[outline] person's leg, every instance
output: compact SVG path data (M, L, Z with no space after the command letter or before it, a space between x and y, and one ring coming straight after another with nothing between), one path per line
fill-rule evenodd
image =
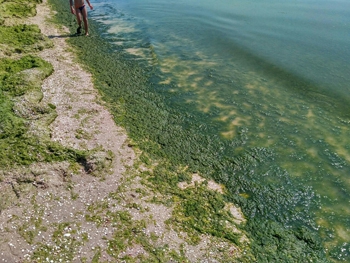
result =
M81 11L82 15L84 24L85 34L85 35L89 35L88 28L88 21L87 16L88 16L87 12L87 8L86 7Z
M78 25L77 34L80 34L81 32L82 16L81 12L79 8L76 8L76 13L77 21Z

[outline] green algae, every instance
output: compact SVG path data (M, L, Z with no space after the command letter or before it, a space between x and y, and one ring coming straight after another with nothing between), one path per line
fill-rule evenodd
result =
M43 49L52 47L53 44L52 41L42 34L41 34L40 30L37 25L33 25L19 24L21 25L7 26L0 26L0 34L1 44L4 48L9 54L14 53L25 53L39 51L43 50Z
M17 18L21 18L35 16L36 14L36 7L35 3L31 3L31 1L23 1L9 2L5 1L7 2L2 2L0 5L0 13L1 11L3 17L8 18L16 17Z
M133 219L129 212L123 211L119 211L113 212L109 210L107 201L102 201L89 205L85 219L89 222L94 222L98 228L106 224L113 226L114 230L112 237L106 238L106 242L107 246L106 251L111 257L117 260L123 260L127 262L167 262L170 260L178 260L182 262L187 262L183 254L178 253L166 246L163 247L155 246L154 242L157 241L158 237L152 239L144 232L148 222L144 220L137 220ZM145 254L142 253L134 257L132 257L126 254L121 257L121 253L125 251L128 247L139 246L140 244L145 251ZM100 257L100 253L98 250L94 257L97 261Z
M11 56L13 54L18 54L39 51L53 46L53 42L41 33L39 27L36 25L31 25L23 24L23 18L34 16L36 13L36 4L42 1L30 1L14 0L12 1L4 1L0 2L0 44L2 52L7 56Z
M43 118L49 115L51 116L43 124L48 126L55 116L54 110L49 107L43 107L37 106L42 96L35 96L34 104L31 108L31 114L25 118L16 112L15 101L32 91L36 91L40 92L42 80L49 76L54 71L51 65L38 57L27 55L17 60L9 59L1 59L0 68L0 109L1 113L0 118L0 146L2 150L0 154L0 167L4 167L8 168L17 165L28 165L34 162L48 162L68 160L74 161L85 159L85 154L76 150L65 148L56 143L44 138L29 133L29 117L36 115L34 119ZM38 78L33 81L27 78L25 71L31 69L35 69L39 71Z
M227 199L221 194L212 190L208 190L206 184L200 184L196 183L194 187L189 187L185 189L179 189L178 184L182 182L190 182L190 176L188 173L179 171L175 172L169 172L169 166L165 169L161 166L157 166L151 175L146 175L149 181L158 186L158 190L163 194L172 194L172 198L168 199L153 200L153 202L159 202L171 207L174 206L173 218L169 222L173 224L177 224L180 229L185 230L189 235L189 243L195 244L200 241L199 234L206 234L229 241L237 245L243 245L238 241L242 235L238 233L234 230L239 227L234 221L231 215L225 209Z
M27 0L29 1L21 0L3 0L1 1L0 2L0 11L1 15L4 19L19 18L24 18L31 17L36 15L36 4L41 3L43 2L40 0Z
M0 133L1 143L4 143L5 140L10 141L14 140L19 137L23 136L28 129L26 124L26 120L17 115L13 110L14 106L14 97L23 95L28 89L37 88L30 85L26 85L26 82L23 77L19 76L18 73L26 69L28 69L41 66L44 70L43 79L52 73L52 66L37 57L27 56L20 60L2 59L0 65L0 101L1 105L0 126ZM9 147L3 147L3 149L7 149Z
M96 36L100 30L95 23L90 21L90 32L94 37L86 38L72 37L68 41L78 49L79 58L85 63L94 76L95 85L100 89L104 100L108 102L116 122L126 128L129 135L143 152L141 160L151 167L154 162L158 163L157 169L150 173L150 180L155 190L161 193L174 195L176 198L160 201L176 206L173 224L179 223L194 237L202 233L226 239L238 245L238 234L228 234L222 222L226 219L231 220L228 214L222 212L223 201L232 202L242 208L243 212L247 217L247 224L236 226L246 233L251 242L246 251L250 255L242 258L242 262L250 262L255 259L259 262L302 262L306 259L315 262L328 262L323 246L316 230L312 208L317 206L318 199L310 188L304 186L295 180L283 169L274 165L274 151L263 147L246 149L242 146L249 140L246 129L242 129L234 140L224 140L215 134L216 123L213 119L221 113L219 108L211 108L209 116L190 105L185 109L177 107L172 98L178 94L166 92L170 87L153 84L161 82L153 75L157 68L142 68L118 52L118 48L111 45ZM204 176L224 185L228 191L222 196L199 188L195 191L187 190L183 191L175 190L177 183L184 178L176 167L187 167L187 173L199 173ZM64 4L52 3L54 7L58 11L57 18L60 23L66 23L74 33L76 25L63 10ZM124 245L114 241L113 249L118 250ZM207 127L204 134L202 127Z
M212 191L208 191L204 188L197 187L199 188L185 190L181 199L184 200L175 207L174 218L183 225L188 233L194 234L193 230L194 230L202 234L208 234L212 236L227 240L239 246L243 245L238 241L241 235L234 230L237 226L228 212L224 210L225 204L221 195Z
M256 222L251 222L252 231L256 232L253 244L254 248L253 249L258 252L256 255L257 262L329 262L324 256L320 241L317 236L308 229L302 228L296 233L283 227L275 222L271 221L266 221L262 224L260 220Z
M1 66L0 67L0 83L2 91L11 96L20 96L27 92L31 90L40 88L41 81L47 77L52 74L53 70L52 66L47 62L37 57L31 55L27 55L18 60L6 59L0 59ZM39 69L41 74L41 80L32 83L26 78L26 74L24 70L32 69L34 68Z

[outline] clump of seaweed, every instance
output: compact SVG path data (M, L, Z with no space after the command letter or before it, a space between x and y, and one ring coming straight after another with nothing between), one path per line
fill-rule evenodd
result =
M3 18L9 19L14 18L24 18L34 16L36 15L36 5L37 3L41 3L43 1L37 0L31 0L27 1L19 0L11 0L9 1L1 1L0 4L0 14L1 12Z
M41 33L39 27L36 25L23 24L23 19L28 17L35 16L36 12L36 4L42 2L35 0L24 1L22 0L12 0L8 1L0 1L0 44L1 50L0 57L4 57L13 55L24 54L31 52L34 52L42 50L53 46L53 42Z
M8 26L0 26L0 32L1 44L9 55L13 53L18 54L39 51L48 48L52 47L52 41L43 35L37 25L33 25L19 24L20 25Z

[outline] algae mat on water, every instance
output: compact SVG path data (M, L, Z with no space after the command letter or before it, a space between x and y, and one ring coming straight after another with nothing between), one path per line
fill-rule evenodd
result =
M117 123L125 127L131 137L142 151L141 159L146 164L158 164L147 177L148 183L152 183L155 190L167 195L174 195L168 202L175 206L172 223L189 232L209 234L240 245L239 236L226 234L223 223L230 216L222 212L224 202L231 202L240 206L248 219L246 224L237 224L236 226L247 233L250 243L249 248L244 248L246 255L239 260L246 262L328 262L322 243L315 229L311 207L316 206L318 201L311 190L291 178L287 172L273 163L274 153L271 149L261 148L246 149L237 153L234 148L242 147L248 139L245 130L241 130L240 135L233 140L224 140L210 133L210 127L204 133L201 128L209 118L190 106L186 108L176 107L171 103L171 95L164 86L160 87L156 80L157 67L140 65L135 61L124 55L119 49L98 36L104 30L102 25L90 21L91 37L72 37L67 41L77 48L79 57L88 67L94 77L96 86L108 103ZM202 192L180 191L175 185L195 172L224 185L227 190L224 194L208 194L201 198ZM75 32L76 24L69 13L67 4L63 1L50 1L58 12L56 17L58 22L70 27L71 32ZM178 175L182 166L187 168L183 176Z

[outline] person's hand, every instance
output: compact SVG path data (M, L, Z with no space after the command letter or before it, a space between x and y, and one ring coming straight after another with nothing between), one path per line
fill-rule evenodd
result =
M93 6L91 5L89 5L90 9L93 10Z
M71 9L71 13L75 15L76 13L75 14L75 9L72 5L70 8Z

